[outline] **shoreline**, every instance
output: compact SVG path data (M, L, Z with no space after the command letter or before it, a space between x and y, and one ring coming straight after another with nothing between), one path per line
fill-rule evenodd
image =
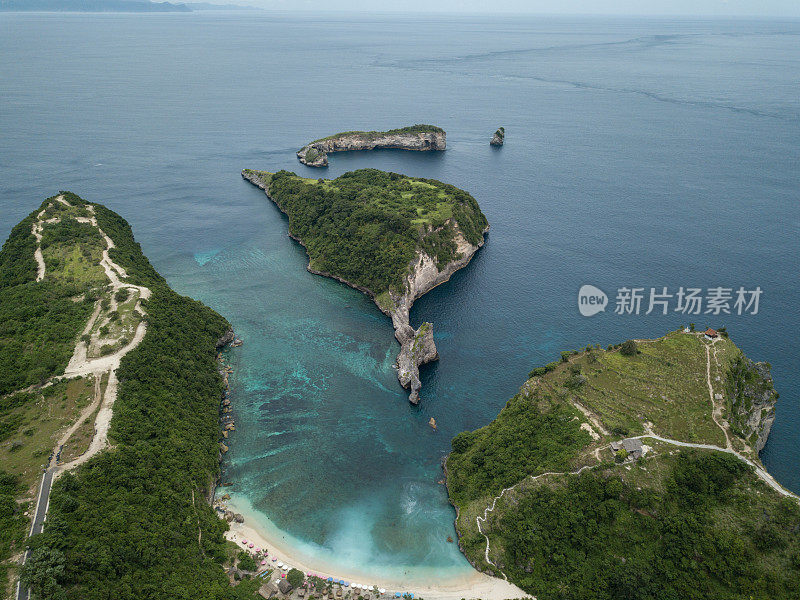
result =
M233 496L223 503L228 508L243 515L245 519L244 523L231 522L229 531L225 535L226 539L233 541L241 548L243 539L269 551L268 568L275 568L271 559L275 558L293 568L325 578L329 577L387 589L386 597L392 597L395 592L412 593L417 597L439 600L458 600L476 598L484 600L505 600L528 597L526 593L509 582L483 574L471 568L463 575L453 577L434 584L438 569L427 567L413 568L413 575L405 576L381 575L366 573L355 568L342 568L327 564L324 558L312 556L297 547L303 543L289 534L281 531L264 515L255 510L247 499Z

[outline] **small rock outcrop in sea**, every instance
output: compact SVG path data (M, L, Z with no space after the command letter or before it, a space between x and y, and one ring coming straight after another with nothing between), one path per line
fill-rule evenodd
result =
M328 165L327 153L335 152L381 149L400 149L418 151L442 151L446 149L446 133L438 127L423 125L417 125L411 127L383 132L366 132L358 131L342 133L309 143L297 152L297 156L301 163L314 167L324 167Z
M504 138L505 132L504 127L499 127L492 137L489 145L496 146L503 146L504 142Z
M234 330L231 328L225 332L225 334L218 339L215 345L218 350L226 346L234 341L235 337Z

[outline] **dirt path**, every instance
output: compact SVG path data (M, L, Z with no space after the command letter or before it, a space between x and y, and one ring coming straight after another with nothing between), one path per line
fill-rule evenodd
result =
M724 448L710 444L690 443L662 437L653 433L648 427L648 433L639 436L635 436L630 439L642 439L651 438L668 444L682 447L720 451L728 453L733 455L753 468L756 475L763 481L782 496L792 498L800 502L800 497L784 488L763 467L729 447ZM577 470L568 472L548 472L524 478L513 486L503 489L484 510L483 515L475 517L478 531L485 538L486 542L484 557L487 563L498 569L505 580L507 580L505 573L489 558L490 544L488 536L482 529L481 524L486 523L489 514L495 510L497 501L501 499L503 495L512 490L524 482L533 481L546 476L555 475L576 475L586 470L595 468L599 465L587 465ZM599 451L605 447L594 450L599 461Z
M715 423L722 431L725 439L726 449L730 450L733 448L727 427L722 417L724 407L721 402L717 402L711 380L711 355L710 348L714 342L710 344L705 344L705 348L707 360L707 384L709 393L709 397L712 407L712 418Z
M552 475L561 475L572 474L576 475L586 470L594 468L598 465L587 465L575 471L569 472L547 472L534 476L523 479L513 486L501 490L500 494L495 497L492 502L484 511L483 516L476 516L476 522L479 533L484 536L486 542L485 553L484 557L487 563L498 569L504 580L509 581L504 572L489 558L490 544L489 537L482 531L481 522L485 523L488 518L488 513L493 512L496 506L496 502L506 493L512 490L525 481L534 481L540 478Z
M41 220L36 220L32 226L32 234L36 240L36 248L34 252L34 257L37 264L37 274L36 281L38 282L43 280L45 273L45 269L46 269L41 248L42 234L42 224ZM40 219L44 212L43 210L39 215Z
M118 383L116 371L125 355L139 345L146 333L146 322L141 320L131 341L110 355L92 359L87 358L87 344L80 339L76 343L73 355L60 379L91 375L95 376L95 390L93 402L84 409L78 419L64 433L59 440L54 457L84 422L99 408L95 421L93 437L86 452L69 463L59 465L54 458L45 472L36 505L34 523L31 534L38 533L43 527L49 503L50 484L63 473L84 463L108 446L108 433L113 412L112 408L116 399ZM125 270L110 258L109 252L115 244L98 225L95 216L77 218L82 222L88 223L97 228L106 243L100 263L110 283L110 298L116 307L115 293L124 288L139 290L139 296L134 308L142 317L147 316L141 302L151 296L150 288L122 282L121 278L127 278ZM41 211L31 231L38 243L34 253L37 263L37 281L41 281L45 274L45 266L41 249L42 230L45 223L55 222L61 219L42 220L45 213ZM101 311L101 299L97 304L82 333L90 333ZM101 394L100 382L105 373L109 373L107 385ZM17 598L27 598L27 590L18 585ZM63 196L59 196L56 200L70 206ZM89 211L94 214L94 205L86 205Z
M80 337L61 379L91 375L95 377L94 400L81 413L78 419L64 433L59 440L49 466L45 471L36 504L32 529L29 535L41 532L46 518L52 482L63 473L84 463L108 446L108 433L113 412L112 408L116 399L118 382L116 372L122 358L142 341L146 333L146 322L141 320L131 341L110 355L92 359L88 359L88 346ZM143 286L138 286L120 281L127 276L126 271L110 258L109 252L114 246L113 240L98 226L96 216L76 218L80 222L87 223L97 228L106 243L100 263L110 283L110 300L115 310L117 305L115 295L118 290L125 288L138 290L139 296L134 308L142 317L147 316L140 301L150 297L151 290ZM60 450L78 429L98 408L100 404L95 421L93 437L86 452L68 463L59 465L56 458ZM43 209L31 229L36 241L34 255L37 265L37 281L41 281L45 275L46 269L41 248L42 232L44 224L58 222L60 218L43 220L45 213ZM81 335L89 334L101 312L101 300L98 300L94 310ZM26 600L29 596L28 590L18 583L16 596L18 600ZM108 373L108 382L101 395L100 383L104 373ZM60 195L56 200L68 206L72 206ZM94 215L94 206L88 203L87 209ZM23 559L23 564L28 555L27 551Z
M138 325L134 335L130 342L110 355L97 358L87 358L87 345L82 341L78 341L72 357L63 375L68 378L92 374L99 378L106 372L110 373L102 400L102 404L95 420L95 433L88 449L84 454L69 463L61 466L59 473L73 468L85 462L108 445L107 436L112 415L112 407L116 398L117 384L116 370L124 356L139 345L146 333L146 323L143 319ZM140 294L134 309L144 318L146 314L140 302L150 297L152 291L146 287L129 284L121 281L119 277L127 277L125 270L110 259L109 250L115 247L113 242L97 224L96 218L84 219L97 228L107 243L100 262L111 284L110 299L116 304L114 297L117 291L124 288L137 290ZM83 332L88 334L99 314L100 300ZM88 210L94 214L94 206L87 205Z

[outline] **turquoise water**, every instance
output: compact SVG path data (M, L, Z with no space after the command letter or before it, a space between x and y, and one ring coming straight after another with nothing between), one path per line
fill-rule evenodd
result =
M531 367L553 360L560 350L659 335L690 320L682 315L580 317L575 306L577 288L588 282L612 293L621 286L762 287L759 315L694 318L698 325L726 325L737 343L754 359L770 361L781 398L772 436L761 458L782 483L800 492L800 419L798 245L800 218L800 22L520 18L490 21L472 18L296 17L285 15L0 15L0 31L0 238L47 196L66 188L125 215L151 260L176 289L206 302L228 317L246 344L230 352L236 424L222 476L262 514L329 562L378 571L435 568L443 575L464 573L469 567L451 542L453 514L441 484L440 462L454 433L486 424L518 388ZM445 180L473 193L493 226L486 245L467 268L415 304L411 321L432 320L441 361L423 370L423 403L410 407L391 367L397 349L389 321L362 295L337 283L307 274L303 249L286 237L287 220L238 174L243 167L322 174L298 164L293 152L305 142L339 130L392 128L416 122L434 123L448 130L448 151L434 155L389 151L332 156L328 176L367 166ZM487 141L500 124L507 130L506 147L492 150ZM432 415L440 426L436 433L426 423Z

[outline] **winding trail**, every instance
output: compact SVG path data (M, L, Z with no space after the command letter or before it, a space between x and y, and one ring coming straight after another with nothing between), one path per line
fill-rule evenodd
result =
M139 345L146 333L146 321L140 320L132 340L113 353L99 358L88 358L88 344L78 339L73 354L60 380L91 375L95 377L94 399L90 405L84 409L79 417L60 438L49 464L43 474L29 536L40 533L43 529L49 503L49 497L52 484L60 475L84 463L108 446L108 433L118 386L116 371L123 357ZM88 223L97 228L106 243L100 263L110 283L110 301L114 310L117 306L115 295L119 289L133 289L140 293L134 308L142 318L147 315L141 303L152 295L149 288L123 282L120 278L128 278L125 269L110 259L109 250L115 247L113 240L100 228L94 215L94 206L88 203L86 207L93 217L76 217L79 222ZM59 451L92 413L100 406L95 422L95 431L87 451L68 463L58 464ZM42 220L46 211L41 211L32 227L32 232L37 242L34 254L37 264L37 282L45 277L46 269L41 248L42 232L44 224L58 222L60 218ZM89 334L101 312L101 300L99 300L82 333ZM29 590L18 581L16 595L17 600L29 600ZM108 382L101 396L100 382L104 373L108 373ZM72 207L62 195L55 200ZM22 564L29 558L30 550L26 550Z
M729 446L724 448L717 445L685 442L663 437L655 434L648 428L648 433L630 438L633 439L653 439L668 444L682 447L711 450L730 453L754 469L755 474L770 487L784 497L792 498L800 502L800 497L781 486L774 477L770 474L759 464L741 454ZM593 469L599 465L588 465L574 471L566 472L548 472L533 476L526 477L514 485L502 490L485 509L482 516L476 516L477 529L486 541L484 556L486 562L496 568L507 582L507 575L489 558L490 542L487 534L482 530L481 523L486 523L489 514L495 510L497 501L501 499L504 494L512 490L524 482L529 481L534 481L540 478L552 475L576 475L586 470ZM595 450L596 455L602 449L610 447L604 446ZM708 379L713 398L713 389L710 385L710 373Z
M716 341L716 339L709 344L704 343L707 361L707 384L709 393L709 397L712 407L712 418L716 425L722 430L726 444L726 449L730 450L733 448L729 433L728 428L722 419L723 408L722 403L718 403L715 398L715 394L711 380L711 354L710 349ZM715 350L715 363L716 361L716 348Z

